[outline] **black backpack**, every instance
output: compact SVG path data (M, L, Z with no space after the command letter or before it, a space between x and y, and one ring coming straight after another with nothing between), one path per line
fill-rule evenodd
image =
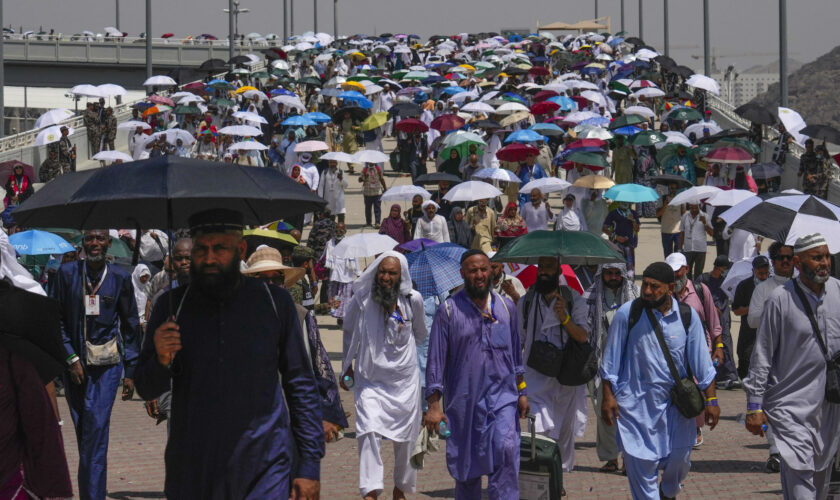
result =
M628 334L639 320L644 311L644 307L641 300L637 298L633 300L629 313L628 326ZM691 314L692 308L686 304L682 303L678 301L679 313L686 332L688 333L691 321Z

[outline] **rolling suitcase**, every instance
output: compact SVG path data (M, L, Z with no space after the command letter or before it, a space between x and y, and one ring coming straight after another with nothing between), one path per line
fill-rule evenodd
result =
M521 500L560 500L563 487L562 468L562 461L559 448L553 439L536 435L534 415L528 415L529 432L521 433L519 486Z

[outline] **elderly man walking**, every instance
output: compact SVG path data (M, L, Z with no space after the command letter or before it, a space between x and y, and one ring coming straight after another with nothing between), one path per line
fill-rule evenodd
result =
M519 498L518 476L519 468L520 430L517 416L524 417L529 411L520 346L519 324L513 302L491 291L492 275L489 258L480 250L469 250L461 257L461 274L465 282L465 288L447 299L438 307L431 331L426 372L426 397L430 405L424 422L430 431L437 431L444 421L452 432L446 445L448 470L456 482L455 500L481 500L481 477L488 475L488 496L490 500L507 500Z
M743 385L747 393L747 429L754 434L763 435L763 424L771 428L781 455L782 488L785 499L823 499L827 498L832 463L840 445L840 390L837 384L837 355L840 349L840 281L830 276L830 254L825 239L819 233L799 238L795 243L793 264L800 272L799 277L788 280L769 295L762 314L750 363L749 374Z
M616 424L619 449L623 452L631 493L634 499L648 499L675 498L690 468L690 455L696 434L694 417L698 414L705 398L705 420L714 429L720 414L714 384L715 370L707 350L702 324L696 312L679 303L674 297L674 272L667 263L657 262L644 270L641 297L620 307L611 324L600 370L603 393L601 416L608 425ZM678 378L683 386L694 378L698 389L705 393L704 397L694 392L690 412L676 405L672 393ZM660 484L658 470L663 470Z
M351 385L355 393L356 429L360 458L359 477L361 495L368 500L376 499L384 488L383 477L384 471L380 448L383 437L394 443L394 500L405 499L405 492L414 493L416 483L416 470L410 466L411 455L421 422L421 387L416 346L424 341L427 336L423 299L419 292L412 290L412 283L405 257L400 253L389 251L377 258L353 285L353 297L345 310L343 347L344 359L341 386L346 390L350 389L345 377L355 382Z

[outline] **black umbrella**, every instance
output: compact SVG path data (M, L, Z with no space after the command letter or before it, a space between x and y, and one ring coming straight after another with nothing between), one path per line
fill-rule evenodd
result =
M820 139L835 144L840 144L840 131L830 125L817 124L815 125L808 125L799 131L800 134L808 136L814 139Z
M394 105L388 109L388 113L393 116L407 117L414 116L418 116L422 113L422 109L417 104L410 102L401 102Z
M294 82L298 84L305 85L317 86L319 87L323 85L323 82L319 78L311 77L304 77Z
M733 110L736 114L754 123L773 126L777 121L776 115L762 105L750 102L749 102Z
M679 65L673 59L668 56L660 55L652 59L661 65L664 68L669 69L674 68Z
M360 107L352 106L340 108L332 114L332 118L333 122L338 123L344 120L345 113L350 113L352 120L357 121L362 121L370 115L369 111Z
M694 186L690 181L683 177L678 175L663 174L661 175L654 176L647 178L651 181L657 184L664 185L669 185L675 182L678 186L678 188L686 188Z
M726 129L708 137L703 137L695 141L695 145L712 144L722 139L729 138L747 137L751 134L749 131L741 129Z
M478 121L471 124L474 127L482 128L487 129L497 129L502 128L501 124L496 121L487 119L483 119Z
M3 281L0 285L0 317L4 319L0 331L0 344L23 357L32 363L45 385L64 372L66 355L61 336L61 315L58 301L16 288Z
M624 42L629 44L638 45L645 45L644 41L637 37L628 37L630 38L625 38Z
M200 70L209 71L221 71L227 69L228 65L226 64L224 60L213 58L214 59L209 59L203 62L199 67Z
M503 72L509 75L523 75L528 74L528 71L517 67L511 66L504 69Z
M212 208L224 208L241 212L249 225L258 225L323 209L325 201L303 186L274 169L242 166L177 157L159 157L151 159L127 163L114 168L103 168L60 176L30 197L14 214L18 223L32 227L55 226L81 229L134 227L175 229L187 227L190 215Z
M695 74L695 70L683 65L679 65L669 70L672 72L684 78L688 78L694 74Z
M415 179L415 183L422 184L435 184L441 181L448 181L454 184L462 182L461 178L454 175L442 172L437 172L433 173L425 174L419 176Z
M251 59L244 55L236 55L227 61L227 65L234 64L244 64L252 61L251 60Z

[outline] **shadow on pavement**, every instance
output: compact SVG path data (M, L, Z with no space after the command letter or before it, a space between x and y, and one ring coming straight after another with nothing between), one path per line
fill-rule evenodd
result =
M163 492L149 492L121 491L119 492L112 492L107 495L110 498L125 500L133 499L138 498L167 498Z
M691 460L691 472L708 473L719 473L724 472L729 473L748 472L763 471L765 467L765 462L761 461L731 460L724 460L717 459L713 460Z

